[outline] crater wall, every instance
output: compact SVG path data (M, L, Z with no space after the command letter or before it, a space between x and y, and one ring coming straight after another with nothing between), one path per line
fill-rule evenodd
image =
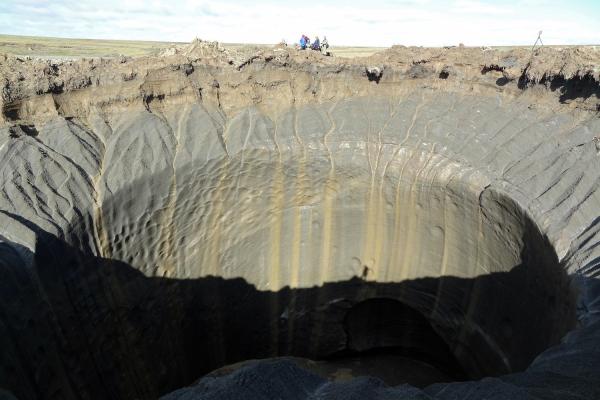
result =
M49 70L47 91L32 95L30 81L14 84L12 98L4 99L1 147L2 295L0 342L6 351L0 361L0 384L22 398L69 398L73 397L154 398L185 385L216 368L250 359L284 356L324 359L368 342L362 350L388 345L440 349L438 342L417 343L402 337L351 338L347 316L362 302L380 298L397 301L423 316L446 350L430 352L439 367L451 358L470 379L497 376L479 381L428 386L425 393L439 399L470 390L504 391L510 399L535 393L542 381L551 390L592 393L600 358L591 341L596 336L597 274L598 152L594 138L600 131L600 122L594 110L595 79L592 71L584 84L562 75L564 89L548 87L529 65L518 80L519 55L500 56L505 64L452 63L455 50L450 50L443 62L426 53L424 63L406 62L407 53L387 52L370 61L384 71L378 81L368 79L369 66L304 57L285 49L259 55L240 65L218 59L177 55L154 60L142 59L118 63L90 61ZM254 383L241 387L229 380L271 365L250 363L220 378L227 390L255 390ZM281 360L291 372L286 381L311 389L320 378ZM379 397L371 382L358 379L331 389L344 394L347 385L357 385ZM205 391L203 379L198 385L172 395ZM34 62L20 68L39 68ZM435 360L435 353L451 354Z

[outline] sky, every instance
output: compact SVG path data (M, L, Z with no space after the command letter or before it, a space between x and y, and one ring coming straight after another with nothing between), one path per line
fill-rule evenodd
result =
M409 45L438 46L464 44L468 46L532 45L541 29L543 44L600 44L600 0L506 0L502 1L446 0L332 0L328 1L226 0L209 1L192 0L0 0L0 33L4 34L80 38L150 40L188 42L197 37L206 40L216 40L227 43L276 43L284 39L289 43L298 41L301 35L327 37L331 45L373 46Z

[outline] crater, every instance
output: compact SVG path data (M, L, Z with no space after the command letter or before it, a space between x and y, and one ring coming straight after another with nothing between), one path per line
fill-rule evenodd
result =
M161 200L146 194L158 192L169 179L167 174L132 182L106 199L98 215L102 223L97 232L86 231L86 225L72 225L70 242L80 242L79 250L49 235L38 236L35 258L41 287L65 339L84 380L98 393L154 397L191 383L202 376L246 360L294 356L299 365L331 380L345 380L366 374L378 376L391 385L406 383L422 387L433 383L496 376L524 370L540 352L555 344L575 323L575 295L551 245L516 203L494 189L474 190L484 178L476 174L464 179L443 179L431 160L412 153L389 162L384 179L374 180L369 169L340 152L331 160L323 154L275 154L266 150L254 150L235 157L226 156L206 164L181 166L170 183L172 196ZM81 243L93 243L97 235L102 258ZM38 308L28 319L40 332ZM349 151L360 154L362 146L354 144Z
M465 393L544 397L542 391L592 398L598 393L597 300L598 245L597 150L592 136L599 126L595 109L597 77L558 76L551 69L543 83L529 52L495 65L487 50L394 48L369 60L376 68L314 55L281 48L242 61L215 46L194 42L196 58L176 52L153 64L145 59L86 66L69 81L59 82L61 74L46 74L46 87L6 81L12 97L2 105L0 227L0 385L22 399L112 398L116 399L197 398L214 393L249 398L258 391L269 398L326 393L372 396L422 394L438 399L463 398ZM554 84L576 83L568 98ZM508 79L494 82L501 69Z

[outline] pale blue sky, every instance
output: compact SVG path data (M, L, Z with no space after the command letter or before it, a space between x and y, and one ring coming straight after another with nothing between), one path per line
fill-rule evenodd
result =
M463 0L391 0L369 1L362 0L302 1L289 2L270 0L226 0L212 1L190 0L0 0L0 33L9 34L84 38L129 39L168 41L189 41L195 37L226 42L275 43L282 39L293 43L303 32L310 37L327 35L331 44L348 45L387 46L395 44L434 46L455 45L461 42L467 45L491 45L532 44L541 29L545 44L600 44L600 0L525 0L485 1Z

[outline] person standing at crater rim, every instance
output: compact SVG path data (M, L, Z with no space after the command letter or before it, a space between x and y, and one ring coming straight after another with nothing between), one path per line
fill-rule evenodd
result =
M310 41L308 37L305 35L303 33L299 42L301 51L302 50L304 50L308 47L306 46L310 46Z
M321 50L320 41L318 36L316 36L314 41L311 47L312 50L316 50L319 51Z

